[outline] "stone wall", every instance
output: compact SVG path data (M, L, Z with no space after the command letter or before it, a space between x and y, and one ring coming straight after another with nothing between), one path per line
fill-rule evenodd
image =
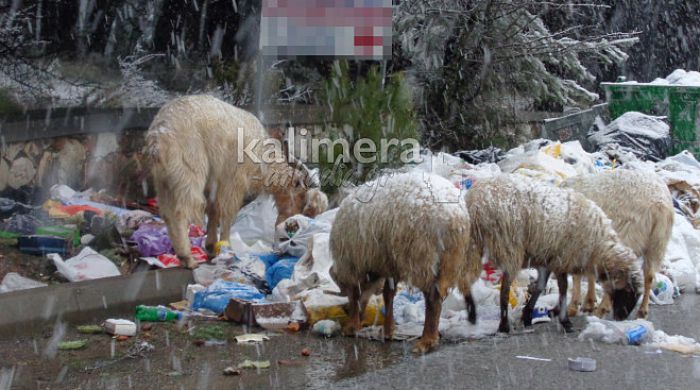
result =
M11 143L2 148L0 152L0 195L27 202L39 202L45 199L50 188L55 184L64 184L78 190L90 188L107 190L110 194L125 197L129 199L138 199L150 195L151 189L148 183L148 175L142 162L141 149L143 145L145 132L141 130L130 130L119 133L102 133L61 137Z

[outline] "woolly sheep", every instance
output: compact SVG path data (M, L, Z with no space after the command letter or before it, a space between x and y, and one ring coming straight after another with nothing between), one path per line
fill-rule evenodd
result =
M644 284L643 299L637 314L639 318L646 318L648 314L649 295L654 276L661 268L666 248L671 236L674 216L673 201L668 188L658 176L652 173L619 169L612 172L571 178L562 184L566 187L574 189L596 203L609 217L622 242L643 259ZM575 315L579 307L581 276L575 275L571 302L568 309L570 315ZM585 313L592 311L595 304L594 274L586 275L589 283L586 301L582 309ZM610 298L606 295L596 312L597 316L604 316L609 310Z
M402 280L422 291L426 301L426 318L422 336L414 348L415 353L424 353L436 346L439 340L438 326L442 303L449 289L461 278L464 285L470 285L480 274L481 263L471 264L465 263L469 240L469 216L461 194L448 180L432 174L413 172L383 177L361 186L351 195L342 201L330 234L330 248L334 263L330 273L343 294L349 298L349 321L342 330L345 335L353 335L361 326L360 319L370 296L383 286L383 294L386 311L384 327L385 338L391 338L393 333L393 301L396 285Z
M151 166L161 215L165 221L175 250L180 260L189 268L195 268L197 264L191 255L187 227L189 222L201 224L205 210L208 218L206 247L210 251L218 240L217 229L221 224L221 237L228 238L231 225L245 199L266 192L273 194L279 213L278 222L300 212L304 206L308 171L297 161L292 167L284 156L278 156L275 141L267 138L266 130L257 118L249 113L210 96L194 95L174 99L162 107L155 117L146 135L146 155ZM265 162L263 157L271 157L275 162Z
M510 332L507 309L510 286L513 277L522 267L541 267L556 274L560 292L559 307L566 307L567 273L593 272L602 280L607 291L613 294L613 303L620 311L632 309L640 292L640 271L634 253L620 241L603 211L591 201L576 192L545 185L524 177L509 175L501 175L492 179L481 181L467 192L466 200L472 222L472 249L468 252L471 258L480 259L485 252L494 264L503 271L500 300L501 312L500 332ZM530 312L543 286L539 286L527 304L523 320L528 323L525 313ZM565 310L560 310L559 319L565 330L570 331L572 326Z

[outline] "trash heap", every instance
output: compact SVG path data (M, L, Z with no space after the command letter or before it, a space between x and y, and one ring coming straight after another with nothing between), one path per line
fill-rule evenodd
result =
M202 264L193 272L195 283L187 286L184 300L170 305L179 315L227 320L268 329L297 331L307 327L324 336L334 336L348 319L344 306L347 302L329 275L333 262L329 249L329 236L337 209L330 209L313 220L298 214L275 226L277 215L273 200L268 196L261 196L240 210L229 238L216 244L215 257L208 261L203 247L206 233L201 227L190 225L189 234L193 254ZM506 172L539 180L544 185L559 185L569 177L622 169L644 170L659 175L671 190L677 212L663 270L655 276L652 303L670 304L679 293L699 288L700 275L700 163L688 152L667 156L668 127L661 119L638 113L630 113L607 125L599 123L589 139L598 149L592 153L586 152L578 141L562 143L544 139L533 140L505 152L495 148L479 151L460 152L456 155L427 153L420 164L404 167L400 170L419 170L441 175L466 192L483 179ZM157 205L154 200L141 204L118 204L101 193L91 191L77 192L65 186L55 186L51 192L51 199L38 208L1 199L0 208L4 219L0 233L1 237L16 239L21 251L47 256L64 279L76 281L117 275L138 270L180 266L163 222L152 212ZM440 328L443 337L459 339L483 337L497 332L499 317L500 272L486 262L481 277L473 286L472 293L478 306L479 320L475 326L468 323L462 294L454 290L444 302ZM408 339L419 336L422 330L425 304L421 293L399 283L394 305L397 339ZM527 287L536 277L535 270L523 270L514 282L510 299L511 318L517 321L527 297ZM363 319L362 337L379 338L384 312L382 297L376 296L371 299ZM550 281L535 310L535 323L551 321L547 314L557 303L557 285ZM9 273L0 286L0 292L36 287L43 284ZM117 252L127 265L117 263L107 255L109 250ZM131 328L117 322L116 327ZM603 292L597 287L598 298Z

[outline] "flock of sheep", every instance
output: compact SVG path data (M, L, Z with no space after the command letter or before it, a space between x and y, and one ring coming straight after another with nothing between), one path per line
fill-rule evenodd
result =
M500 296L501 314L499 332L509 332L508 301L511 280L523 268L536 267L540 278L523 312L524 325L530 325L535 302L553 272L559 285L559 320L566 331L572 330L569 315L575 315L580 307L580 276L602 283L605 293L603 301L595 310L594 283L590 283L583 310L603 315L610 311L617 320L626 319L644 296L636 314L643 319L648 313L649 294L654 274L659 270L671 232L674 214L671 196L665 184L653 175L618 169L612 172L570 179L558 188L519 176L503 175L477 182L465 195L448 180L433 174L412 172L389 175L362 186L342 201L330 234L330 247L334 262L330 274L348 299L350 320L342 331L350 336L360 329L362 314L372 294L382 292L385 304L384 337L393 337L393 300L398 282L405 282L423 292L426 303L424 330L413 351L424 354L439 343L438 326L442 302L450 289L457 286L464 295L470 323L476 322L476 306L469 290L482 271L482 261L488 260L503 272ZM253 115L209 96L192 96L175 99L160 110L147 133L147 146L161 211L178 256L189 268L195 267L187 237L187 225L208 216L207 250L219 240L216 233L220 224L222 237L227 237L233 220L245 200L265 191L273 195L279 212L278 222L300 212L313 217L328 206L327 198L316 188L310 188L309 171L294 159L257 163L238 155L239 143L266 140L266 130ZM567 274L575 275L572 302L566 307ZM254 153L264 153L263 141L251 148Z

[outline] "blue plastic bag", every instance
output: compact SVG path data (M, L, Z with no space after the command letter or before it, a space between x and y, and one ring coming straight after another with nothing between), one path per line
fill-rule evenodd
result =
M244 301L253 302L263 300L264 296L256 287L249 285L221 280L217 280L209 286L206 290L195 293L192 305L192 310L207 309L217 314L223 313L231 298L236 298Z
M265 276L268 286L270 290L274 289L277 284L282 280L291 278L294 270L295 265L299 259L298 257L286 257L281 259L276 262L271 266L267 268Z

